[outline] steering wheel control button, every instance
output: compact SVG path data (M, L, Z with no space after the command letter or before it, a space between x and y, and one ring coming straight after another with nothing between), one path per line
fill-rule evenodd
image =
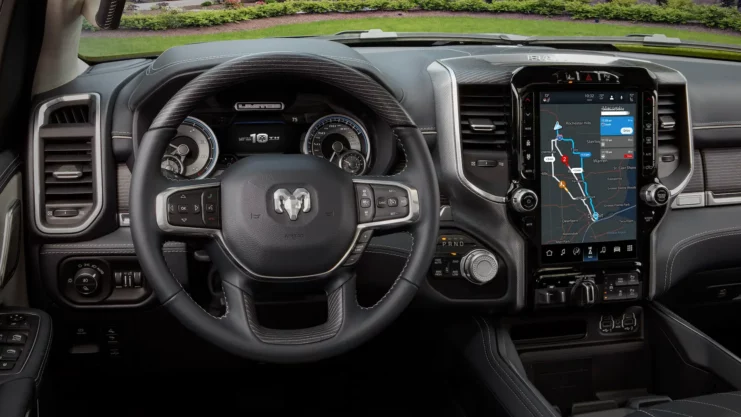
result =
M219 190L215 188L202 191L201 200L202 206L204 210L202 218L203 223L206 227L215 228L220 227Z
M640 196L644 202L650 206L655 207L663 206L668 203L670 194L668 189L663 185L654 183L645 186L641 189Z
M351 266L358 262L358 261L362 255L362 253L361 253L356 254L354 253L349 256L348 256L343 265L346 266Z
M0 360L0 371L8 371L13 369L15 364L15 361Z
M373 221L375 213L375 208L373 204L368 207L363 207L363 200L368 199L375 201L373 190L369 185L362 184L358 184L354 186L356 191L356 196L358 200L358 223L365 223Z
M406 191L400 187L381 185L374 185L372 186L376 199L376 212L373 221L379 221L405 218L409 213L409 209L408 204L405 206L400 206L399 201L402 198L406 199L408 203L408 196Z
M531 190L523 188L520 188L513 193L511 200L512 206L517 212L524 213L529 212L533 210L537 207L538 202L538 198L536 194Z
M358 244L356 244L352 252L354 254L361 254L364 250L366 246L366 244L362 243Z
M360 207L363 208L367 208L371 207L373 203L371 199L369 198L361 198L360 203Z
M365 243L369 242L372 236L373 232L373 230L365 230L359 235L357 243Z

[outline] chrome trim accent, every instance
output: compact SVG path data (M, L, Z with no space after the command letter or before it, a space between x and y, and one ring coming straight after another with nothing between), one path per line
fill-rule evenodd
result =
M440 65L447 72L450 83L450 92L446 91L446 86L442 83L437 83L433 82L433 88L436 98L435 102L443 107L437 107L437 112L442 113L437 115L438 130L442 133L439 140L454 140L455 164L455 168L459 181L472 192L487 200L499 203L506 203L506 197L494 195L483 190L472 183L467 179L463 170L462 152L460 130L459 104L458 99L457 81L453 70L442 61L437 61L430 65ZM452 126L450 126L450 115L451 109L446 105L444 99L447 94L451 94L452 108ZM446 135L447 131L451 131L452 135Z
M694 192L692 193L681 193L672 201L671 208L676 210L677 209L682 209L702 207L706 205L706 192Z
M130 227L130 214L128 213L120 213L118 214L119 226L122 227Z
M485 125L471 124L471 128L473 131L482 132L490 132L494 130L494 125L490 124L489 125Z
M435 131L423 131L422 134L425 135L435 135L438 133Z
M686 112L685 117L688 123L687 130L688 144L687 142L689 164L690 168L689 172L684 179L678 186L670 190L670 198L680 194L691 180L694 170L694 143L690 99L688 88L688 82L685 76L679 71L673 68L659 64L653 63L652 64L665 68L674 72L680 76L684 82L686 106ZM654 124L656 127L656 121L658 117L658 92L654 90L655 96L655 119ZM655 155L658 155L658 131L655 129L655 147L654 149ZM653 231L658 230L659 224L657 224ZM653 268L655 263L652 263L652 277L653 275ZM627 57L626 60L634 60ZM639 62L647 62L645 61L635 60ZM658 170L658 158L656 162Z
M80 94L60 96L49 100L41 104L36 111L32 128L33 154L34 214L36 226L41 232L49 234L68 234L81 232L90 226L92 222L96 220L102 209L103 197L102 148L100 96L97 92ZM92 143L92 150L93 156L92 161L94 181L92 211L84 222L76 226L51 227L44 224L42 213L46 209L41 207L42 196L41 191L41 184L43 180L41 164L43 153L39 131L44 123L47 110L51 107L60 103L67 103L70 102L88 102L95 110L95 132Z
M235 111L241 112L246 111L282 111L285 107L284 103L280 102L235 102L234 107Z
M323 116L318 119L308 128L301 147L303 153L307 155L312 155L308 148L309 142L309 136L311 132L319 122L327 118L336 117L341 117L346 118L357 124L363 134L365 141L366 153L363 155L365 159L365 167L363 171L356 175L363 175L367 169L371 160L371 145L370 138L365 128L361 122L355 118L344 114L335 113ZM361 155L363 154L361 149Z
M732 196L724 197L721 195L717 196L711 191L705 191L705 198L706 206L711 206L734 205L741 204L741 195L737 194L733 194Z
M738 125L718 125L700 126L694 127L691 129L696 130L701 130L722 129L741 129L741 124L736 124Z
M311 197L309 192L304 188L297 188L291 194L286 188L282 188L275 191L273 195L274 211L281 214L287 212L289 216L289 220L294 221L298 219L298 214L301 212L309 212L311 208Z
M205 170L203 174L192 179L206 179L213 171L217 164L220 153L218 138L208 124L201 120L191 116L187 116L178 128L176 130L178 129L189 120L193 125L204 130L207 135L207 140L210 141L213 148L213 153L211 162L203 169Z
M6 277L7 269L8 256L10 248L10 237L12 230L14 221L18 218L18 222L21 219L18 217L21 205L20 200L14 199L9 205L5 215L2 240L0 248L0 289L3 288L6 282L10 277ZM24 233L19 228L19 233Z
M207 188L220 187L220 182L206 183L168 188L157 195L155 203L156 219L159 227L163 232L194 236L204 236L213 238L219 241L220 245L230 258L246 272L256 278L281 280L288 279L309 278L325 276L340 268L351 254L362 232L367 229L380 229L391 228L414 223L419 219L420 213L419 198L417 190L400 182L392 181L366 180L361 178L353 179L353 184L385 185L403 188L409 194L409 214L402 219L394 219L358 224L351 244L338 263L325 272L315 274L298 276L270 276L255 273L235 257L228 248L226 244L220 229L190 227L170 225L167 219L167 200L169 196L177 192Z
M452 210L451 206L447 205L444 205L440 207L439 218L440 221L453 221Z
M659 116L660 127L664 129L671 129L675 127L676 123L676 121L670 116Z

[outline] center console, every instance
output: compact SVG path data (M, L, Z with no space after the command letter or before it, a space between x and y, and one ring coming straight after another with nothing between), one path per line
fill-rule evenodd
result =
M644 284L651 257L650 235L665 212L671 192L659 181L656 162L657 146L657 82L649 72L640 68L603 68L548 66L524 67L513 76L512 85L519 116L516 148L519 161L512 165L513 186L510 193L509 219L520 229L528 244L528 298L535 308L570 305L582 306L641 299L645 291Z

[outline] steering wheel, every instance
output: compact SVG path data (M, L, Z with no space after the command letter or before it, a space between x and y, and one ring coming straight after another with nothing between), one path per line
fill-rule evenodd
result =
M130 203L131 229L136 252L145 276L163 305L190 330L233 354L261 361L285 363L313 361L343 353L372 338L397 317L411 301L426 274L434 254L439 223L439 192L434 166L424 138L397 100L371 77L336 61L310 54L274 53L238 57L204 72L181 89L160 111L141 141L131 181ZM339 88L360 100L390 126L406 157L406 168L391 176L353 176L319 157L308 155L254 155L232 164L217 179L171 180L161 174L160 159L177 128L198 103L220 91L264 77L289 77L317 81ZM169 270L162 253L163 242L182 235L206 237L205 248L221 276L227 312L216 318L196 304ZM359 306L356 295L356 276L353 268L374 230L407 231L412 237L412 250L401 272L387 293L372 307ZM302 329L277 329L265 327L256 316L255 300L262 291L270 291L280 285L295 292L321 289L327 294L327 320L324 324ZM377 203L381 199L395 199L395 207Z

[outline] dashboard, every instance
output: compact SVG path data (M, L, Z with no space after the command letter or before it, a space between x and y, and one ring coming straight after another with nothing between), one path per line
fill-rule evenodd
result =
M301 153L326 159L340 168L354 175L362 175L370 168L373 156L372 149L374 141L369 133L376 130L366 128L366 122L359 116L355 116L347 104L339 105L330 96L299 91L280 94L274 91L261 92L252 89L242 92L227 92L208 99L179 126L177 135L172 140L162 158L162 169L177 177L192 179L200 179L219 176L224 169L240 159L252 155L272 153ZM259 98L244 102L244 97Z
M440 230L436 256L418 298L421 305L481 307L505 312L658 297L702 267L733 264L729 218L735 216L741 185L722 170L741 155L736 139L741 121L732 123L735 96L711 80L741 81L733 63L625 53L487 46L351 48L337 43L306 39L221 42L172 48L154 60L141 59L96 65L72 82L35 99L39 107L61 97L69 98L37 109L31 128L43 146L51 113L69 104L88 105L92 116L89 141L102 152L81 170L84 178L104 186L71 199L58 198L43 181L55 172L44 163L39 148L29 148L28 179L33 198L28 205L39 284L54 300L69 308L136 308L154 301L145 279L135 278L137 269L127 225L129 180L140 141L158 112L176 91L202 72L236 56L280 50L312 53L336 60L372 77L400 101L427 141L437 169L441 195ZM203 101L186 119L162 156L162 169L171 175L188 178L212 178L239 159L266 153L311 154L357 176L393 174L403 169L405 156L385 123L355 99L325 85L277 78L227 91ZM373 270L371 281L387 275L394 278L413 245L408 234L373 236L363 256ZM83 260L115 278L92 296L79 294L65 283L76 274L71 261ZM182 282L189 282L188 267L193 250L172 243L167 254ZM129 257L122 258L95 248L126 248ZM681 256L689 243L704 256L698 258Z

